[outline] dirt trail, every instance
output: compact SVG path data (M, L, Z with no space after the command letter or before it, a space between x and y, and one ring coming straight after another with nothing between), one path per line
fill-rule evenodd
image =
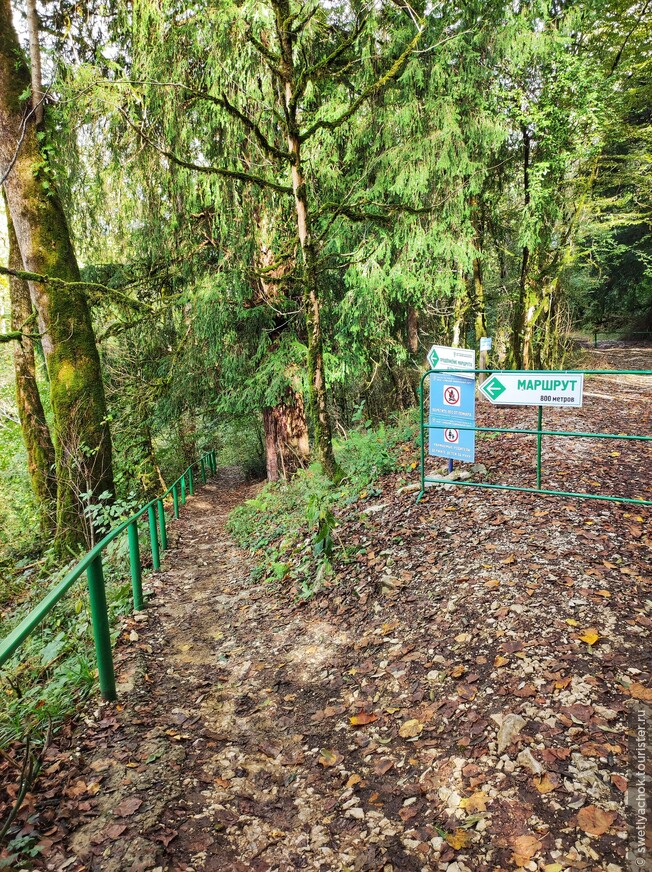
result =
M224 524L230 508L256 492L256 487L242 485L228 491L210 484L188 505L181 520L174 523L164 570L153 578L153 593L144 620L130 620L117 653L120 704L102 706L78 733L76 751L64 757L51 751L54 762L47 775L64 775L63 802L51 794L50 805L58 805L56 817L65 826L51 835L52 846L44 868L122 872L152 869L259 870L272 868L262 857L282 842L282 869L312 867L328 839L323 823L335 802L311 787L311 771L320 752L307 742L294 703L301 693L303 706L327 693L326 666L332 669L340 646L350 641L347 634L323 620L306 626L298 609L272 602L265 590L247 583L252 566L225 534Z
M336 560L333 587L307 604L295 602L287 580L279 591L249 581L253 561L231 542L224 528L229 509L256 492L256 486L210 484L191 500L172 530L163 570L149 578L152 596L145 615L128 619L116 650L121 689L119 705L103 705L50 750L33 817L47 847L37 868L75 872L289 872L300 869L346 872L494 872L498 870L618 872L626 869L628 746L634 708L652 697L651 509L624 504L583 502L476 489L432 490L417 507L412 494L398 492L405 479L397 475L382 480L382 492L349 508L336 532L348 549ZM646 445L613 446L574 439L545 445L546 482L650 494L650 453ZM567 410L568 426L650 432L650 393L646 389L625 403L612 400L630 386L611 385L604 391L591 382L584 410ZM521 482L532 473L532 440L480 440L479 459ZM516 421L525 412L505 410Z

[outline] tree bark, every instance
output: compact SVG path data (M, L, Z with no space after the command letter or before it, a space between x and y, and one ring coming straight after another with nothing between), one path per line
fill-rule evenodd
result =
M31 84L31 100L36 125L41 125L44 117L44 110L43 101L44 95L42 83L41 58L39 35L39 23L35 0L26 0L26 8L29 37Z
M407 339L408 349L411 354L417 354L419 346L418 325L418 312L413 306L409 306L407 314Z
M519 283L519 292L512 319L510 343L510 363L517 369L527 367L523 358L523 349L525 322L527 315L528 276L530 256L529 246L524 245L522 249L521 264ZM523 149L523 170L524 210L527 215L530 202L530 190L529 179L531 148L531 142L528 128L524 123L522 127Z
M284 108L289 152L292 157L292 183L299 240L303 257L304 302L307 332L308 360L309 406L316 455L326 475L333 480L338 476L338 470L333 451L331 426L327 408L320 297L315 243L312 236L311 221L306 183L302 163L300 134L296 106L294 102L295 72L293 53L294 36L290 26L290 10L288 0L273 0L276 28L280 49L280 70L285 100Z
M288 387L285 398L275 406L266 408L263 413L265 437L267 477L269 481L288 480L300 468L305 466L309 457L308 431L303 401L300 393Z
M41 529L45 534L55 530L56 504L55 452L38 388L33 340L26 335L22 335L21 339L15 342L13 350L17 407L27 454L28 468L32 487L40 512ZM24 280L11 276L9 280L12 331L29 331L28 323L32 317L32 306L28 284ZM9 269L22 270L23 266L11 218L7 209L7 221L9 248Z
M5 192L25 270L61 279L62 283L30 283L30 294L37 313L50 384L51 405L53 410L57 481L57 540L60 547L80 545L85 539L84 503L97 501L101 493L113 493L111 445L99 358L89 311L63 210L44 155L40 148L33 119L23 123L24 109L21 96L30 86L30 76L12 22L9 0L0 0L0 178L6 175Z

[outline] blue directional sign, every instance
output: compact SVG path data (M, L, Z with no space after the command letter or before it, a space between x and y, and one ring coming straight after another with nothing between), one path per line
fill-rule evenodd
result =
M429 455L459 460L474 463L475 455L475 431L458 429L459 426L475 426L475 380L450 374L430 373L430 394L429 425L434 429L429 429Z

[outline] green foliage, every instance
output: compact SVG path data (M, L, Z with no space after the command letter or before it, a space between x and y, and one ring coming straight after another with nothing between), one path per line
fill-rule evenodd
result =
M382 425L375 430L359 408L360 427L350 431L347 439L336 446L336 457L344 472L344 478L336 487L323 474L318 463L299 471L288 484L266 484L255 499L250 500L233 510L229 517L229 530L237 541L251 550L260 559L255 575L270 582L292 585L301 597L311 597L332 575L331 561L335 551L343 546L337 535L337 508L380 493L378 489L379 477L397 470L411 467L416 449L417 430L416 413L405 415L390 427Z

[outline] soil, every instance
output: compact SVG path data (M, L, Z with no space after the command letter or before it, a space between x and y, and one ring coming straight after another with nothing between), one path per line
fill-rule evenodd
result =
M116 652L120 702L101 705L50 747L38 793L28 804L44 850L37 869L118 872L349 870L481 872L495 869L624 871L631 831L625 801L632 765L628 747L637 712L652 701L652 592L650 507L452 486L430 489L418 505L403 473L382 479L379 493L362 499L338 518L337 538L348 546L335 563L335 578L309 602L299 601L290 587L251 582L256 559L233 544L224 527L229 510L256 493L258 485L218 481L203 488L174 523L162 571L150 576L147 610L127 620ZM544 487L652 499L649 443L550 439L544 441ZM650 434L652 386L647 380L588 379L583 409L545 412L544 423L567 429ZM489 470L485 479L532 485L535 437L479 438L477 457ZM479 422L523 427L536 421L534 409L493 409L482 403ZM592 354L600 367L632 364L632 349L610 348Z

